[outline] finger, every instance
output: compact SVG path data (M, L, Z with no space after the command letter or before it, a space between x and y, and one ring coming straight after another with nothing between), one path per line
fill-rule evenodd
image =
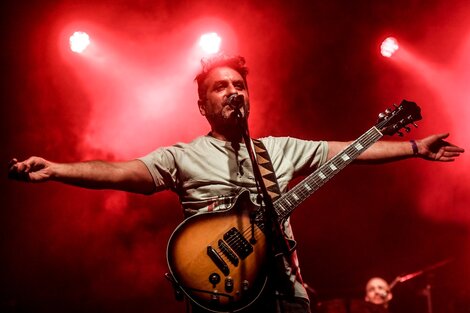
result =
M14 178L14 175L17 175L18 171L16 162L15 164L10 164L12 163L11 161L9 165L8 176L10 178Z
M442 158L438 161L443 162L454 162L455 160L455 158L449 158L446 157Z
M443 162L449 162L454 161L458 156L459 158L460 154L459 152L452 152L446 151L442 154L443 155L438 158L437 154L436 156L436 160Z
M24 163L28 170L28 171L35 167L37 165L41 163L41 159L37 157L33 156L22 162Z
M19 162L15 164L14 167L15 168L17 172L27 172L29 167L25 162Z
M21 162L24 166L23 170L27 173L31 171L31 169L35 166L36 162L36 158L35 157L31 157L26 160L22 162Z
M465 150L462 148L451 144L443 148L447 151L459 152L463 153Z
M456 157L460 156L460 153L458 152L446 151L444 154L445 157Z
M439 149L439 150L436 155L435 158L435 160L439 160L443 159L444 153L445 152L444 149Z
M8 173L8 178L16 180L25 181L29 181L30 179L30 177L28 173L17 169L15 164L14 166Z
M443 139L447 138L450 134L451 133L443 133L435 135L440 139L442 140Z
M9 168L10 168L14 165L18 163L18 160L15 158L14 158L10 160L8 164Z

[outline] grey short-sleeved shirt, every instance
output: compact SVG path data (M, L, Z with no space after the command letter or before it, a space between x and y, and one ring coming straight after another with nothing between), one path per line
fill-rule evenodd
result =
M233 204L230 200L242 190L247 188L255 197L256 187L250 159L245 145L241 144L237 150L232 147L231 143L206 135L197 138L190 143L181 143L168 147L160 148L139 159L145 163L149 170L155 183L157 191L170 189L177 193L187 216L196 213L210 210L227 209ZM269 153L281 192L286 191L288 183L297 176L308 174L327 161L328 144L324 141L309 141L286 137L267 137L260 139ZM308 298L305 289L297 281L295 285L296 296ZM286 236L293 238L292 232L288 219L284 225Z
M154 180L157 190L171 189L178 194L185 209L201 209L200 203L206 203L221 196L234 194L241 188L246 188L252 192L256 191L251 163L245 145L241 144L238 154L229 142L222 141L210 136L200 136L190 143L181 143L168 147L158 149L139 159L147 166ZM326 162L327 152L327 144L323 141L308 141L287 137L267 137L261 139L269 153L278 181L281 192L285 191L290 180L297 176L307 174Z

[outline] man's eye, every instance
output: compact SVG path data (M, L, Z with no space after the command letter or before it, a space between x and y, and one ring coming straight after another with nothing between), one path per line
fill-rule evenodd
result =
M226 87L222 84L218 84L220 85L216 85L215 88L216 91L221 91Z
M239 90L244 90L245 89L245 85L242 83L238 83L240 84L235 84L235 87Z

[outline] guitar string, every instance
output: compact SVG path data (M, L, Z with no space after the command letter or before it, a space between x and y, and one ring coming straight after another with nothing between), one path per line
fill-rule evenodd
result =
M325 166L320 167L321 171L319 172L327 177L320 179L314 175L311 176L302 181L302 186L308 185L311 189L300 188L300 184L296 185L293 189L286 193L286 197L281 197L280 201L276 201L275 209L276 213L280 219L286 218L289 213L309 196L333 177L331 174L335 174L344 168L354 160L374 143L378 141L383 135L376 127L372 127L352 143L345 148L342 152L324 164ZM243 242L238 236L226 241L231 248L235 244L238 249ZM241 234L243 238L246 233L252 232L254 237L258 231L262 231L259 228L255 229L254 234L251 224L249 227L242 230ZM357 149L357 144L364 144L366 148L361 151ZM341 162L339 156L345 154L349 157ZM282 204L286 205L286 201L290 209L287 213ZM336 166L335 170L327 166L328 164ZM278 211L279 206L283 209L281 213ZM291 195L295 195L296 197L288 199ZM220 249L216 251L224 253Z
M361 154L354 146L358 143L363 144L367 148L381 138L381 134L376 132L365 139L363 138L375 128L371 128L371 129L345 149L343 152L349 156L354 155L349 162L337 157L332 158L329 162L327 162L321 171L328 179L321 179L315 175L308 177L300 183L295 186L280 199L275 204L276 207L280 208L277 212L280 217L284 218L298 205L319 188L333 177L328 177L329 175L337 173L345 167ZM331 169L327 164L332 164L337 167L335 170ZM284 207L286 204L293 209L290 210L286 211ZM305 189L306 184L311 190ZM342 155L341 153L336 156Z
M355 151L353 148L354 144L357 143L365 144L367 147L377 141L381 136L378 138L367 138L367 140L361 142L360 138L347 147L343 152L349 155L357 154L350 160L334 164L337 166L337 170L333 170L326 167L324 171L328 175L332 174L333 172L337 172L345 167L361 154L357 149ZM314 183L318 189L331 178L319 180L318 177L313 176L310 180L307 178L305 183ZM243 243L242 239L238 237L233 237L232 239L226 241L229 245L231 247L239 248ZM308 192L301 188L297 188L299 189L296 194L300 195L304 198L312 194ZM294 208L304 200L298 201L300 199L289 199L295 204L287 203ZM252 231L251 225L244 229L239 233L243 236ZM335 157L329 162L333 165L333 161L340 161L339 159L335 160ZM254 231L259 234L261 230L258 228ZM223 250L217 249L216 251L224 254ZM281 217L283 212L280 215L277 209L276 212ZM296 188L294 187L291 191L292 191Z
M388 135L392 135L408 124L412 123L416 118L411 114L403 118L403 114L399 112L403 109L403 103L388 118L380 121L373 127L372 127L351 144L345 148L344 152L348 154L351 153L356 156L347 162L338 163L336 159L339 154L323 165L332 164L336 166L341 165L336 169L334 170L325 165L323 170L329 175L335 172L339 172L361 154L357 149L355 150L357 143L364 144L366 149L364 151L380 139L384 135L382 132L387 125ZM293 208L294 208L314 192L325 183L331 179L332 176L320 180L316 177L307 177L305 180L298 184L290 191L285 194L286 197L282 197L279 201L278 207L281 207L282 212L277 212L280 217L284 218L289 215ZM311 187L310 183L315 184L316 189L306 191L299 186L307 184ZM290 205L288 199L291 195L301 195L303 199L290 198L294 205ZM282 204L286 205L285 201L292 208L286 212L286 211ZM398 118L402 118L402 119L397 122L393 122ZM394 124L390 125L392 121Z
M335 161L340 161L339 154L324 165L331 164L335 165L338 169L334 170L325 165L322 173L327 174L327 179L318 180L320 179L314 175L310 178L308 177L304 180L305 184L311 183L315 184L316 189L312 188L314 192L333 177L328 177L328 176L335 172L338 172L344 168L362 153L354 147L357 143L364 144L366 148L368 148L383 136L379 133L370 134L375 128L371 128L364 134L343 150L343 154L345 153L349 156L353 155L353 158L350 157L347 161L337 162ZM311 192L305 190L305 188L296 187L302 184L298 184L285 195L288 197L282 197L279 202L281 204L283 200L293 208L300 204L304 199L312 194ZM232 248L233 247L239 248L243 243L242 238L236 236L228 240L224 241ZM252 232L252 227L251 225L240 232L244 239L246 234ZM285 212L280 212L276 208L282 205L280 204L275 208L278 217L285 218ZM295 199L290 199L291 201L286 200L292 194L299 195L303 198ZM259 235L260 229L256 227L253 236ZM220 248L214 249L219 253L225 254ZM374 135L378 136L378 138L372 137ZM361 140L364 136L366 140ZM215 240L211 243L215 245ZM313 187L310 184L309 187Z
M350 158L346 161L339 158L340 153L324 164L318 174L322 173L327 177L320 179L314 175L311 176L302 181L302 186L308 185L310 189L301 188L300 184L296 185L293 189L286 193L286 197L282 197L277 201L275 203L274 208L279 219L283 219L287 217L293 209L327 182L338 172L345 168L350 163L360 155L364 151L368 149L371 145L379 140L383 135L378 129L383 127L373 127L364 134L348 146L347 146L343 152ZM240 232L242 236L246 241L245 235L251 231L252 236L255 240L262 231L258 226L253 230L253 226L251 225ZM232 250L235 243L237 248L241 246L242 242L241 237L238 236L226 241ZM358 143L360 144L364 144L366 149L361 152L356 148ZM286 211L282 205L287 203L291 209L286 212ZM226 257L224 252L219 248L215 250ZM280 207L282 208L282 213L277 209ZM336 169L331 168L332 165L336 166ZM296 196L293 198L289 196L292 195ZM288 199L290 197L290 202Z
M225 241L229 246L235 253L236 254L235 250L241 246L243 244L241 239L237 238L236 238L232 240ZM263 231L257 227L254 231L253 235L254 239L258 239L261 237L257 236ZM217 247L215 251L222 254L223 255L225 255L224 251L221 250L214 240L213 244ZM251 232L251 226L249 227L244 229L240 234L245 235L249 232Z
M376 132L371 134L374 129L370 129L365 135L361 137L346 148L343 152L351 156L353 156L350 160L346 161L337 158L333 158L329 163L335 165L337 169L333 170L327 166L321 171L328 175L335 174L335 172L338 172L344 168L362 153L362 152L356 149L355 147L358 143L363 144L368 148L372 144L376 142L381 136L381 134ZM282 206L286 201L292 207L294 207L301 203L306 197L311 195L312 193L304 188L300 188L300 183L298 188L294 187L290 192L300 198L290 198L290 202L288 200L289 194L278 203L280 204L276 207ZM309 179L305 179L303 186L307 183L314 192L331 178L319 180L319 177L314 176ZM277 210L278 215L283 218L285 217L285 212L279 213L279 210ZM365 139L362 137L366 137Z
M218 240L221 239L225 242L231 246L238 245L235 247L239 247L242 243L243 245L243 241L239 236L235 236L227 240L223 238L223 234L222 236L218 238L211 242L209 243L215 246L218 246ZM250 225L245 228L242 228L239 232L239 233L246 241L246 234L248 234L252 231L251 222ZM254 228L256 234L257 233L262 232L262 231L259 226ZM257 210L256 213L261 213L260 210ZM225 232L223 233L226 234L229 230ZM264 225L264 223L261 224Z

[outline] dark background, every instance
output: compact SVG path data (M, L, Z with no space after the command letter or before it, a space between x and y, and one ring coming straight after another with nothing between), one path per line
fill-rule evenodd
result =
M164 279L166 241L183 216L176 196L167 191L150 197L111 191L86 190L55 183L32 185L6 179L8 159L39 155L54 161L69 162L86 159L120 160L142 156L160 146L188 140L209 130L196 107L196 85L192 83L199 59L193 45L204 31L222 33L224 50L247 57L252 108L250 126L253 137L271 135L330 140L353 140L374 124L378 113L405 98L420 103L424 119L405 139L420 138L431 133L451 131L449 140L468 149L470 53L470 4L467 0L432 1L242 1L223 3L208 1L62 1L17 1L2 4L2 85L2 142L1 157L6 174L1 178L0 241L0 311L10 312L184 312L185 304L175 302L170 285ZM362 298L365 281L376 275L391 281L399 275L414 273L446 260L444 265L395 286L392 307L397 312L429 312L423 290L431 285L434 312L470 312L469 261L469 158L465 155L452 164L410 160L378 166L351 165L301 206L292 216L304 279L327 309ZM96 47L87 55L75 55L67 50L67 38L75 29L89 31ZM380 42L392 34L402 45L396 59L384 59L379 53Z

